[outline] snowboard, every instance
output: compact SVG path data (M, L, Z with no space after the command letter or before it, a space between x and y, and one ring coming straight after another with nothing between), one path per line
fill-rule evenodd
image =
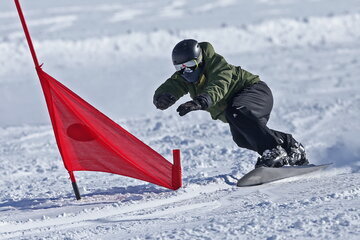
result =
M317 171L321 170L327 167L333 163L329 163L327 164L319 165L315 165L311 164L302 166L286 166L279 168L262 167L256 168L243 176L242 178L238 180L237 185L238 187L253 186L271 182L286 178L297 176Z

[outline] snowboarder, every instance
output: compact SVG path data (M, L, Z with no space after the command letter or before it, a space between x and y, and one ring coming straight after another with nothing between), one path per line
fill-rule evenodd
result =
M230 64L220 55L215 52L213 46L207 42L200 43L192 39L186 39L176 44L172 52L172 59L176 72L155 91L153 102L158 109L164 110L170 107L181 97L189 92L192 100L181 104L177 109L178 115L183 116L192 111L205 110L209 112L214 120L218 119L229 124L233 139L238 146L258 152L260 156L257 161L255 167L281 167L285 165L304 165L308 163L303 145L297 142L290 134L270 129L266 126L273 106L273 97L270 89L265 82L261 81L259 77L239 67Z

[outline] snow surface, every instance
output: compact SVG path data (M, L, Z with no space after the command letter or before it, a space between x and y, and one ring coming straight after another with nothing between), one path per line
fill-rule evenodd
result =
M102 1L98 0L26 1L22 2L40 62L44 62L44 69L132 133L170 160L172 148L180 148L182 152L184 187L175 192L137 180L106 173L76 172L82 200L75 201L69 179L58 152L43 97L13 2L1 1L0 8L0 239L272 239L359 239L360 231L360 47L360 2L356 0L339 1L321 0L259 0L255 1L205 0ZM184 38L195 38L201 41L210 41L218 52L230 62L259 75L273 90L275 105L269 124L271 128L290 132L305 145L311 162L317 164L333 162L333 166L325 171L255 187L236 188L236 180L252 169L257 157L255 153L237 147L233 142L227 125L217 121L212 121L207 113L195 112L181 118L174 111L179 104L162 113L152 106L153 91L174 71L170 58L172 46Z

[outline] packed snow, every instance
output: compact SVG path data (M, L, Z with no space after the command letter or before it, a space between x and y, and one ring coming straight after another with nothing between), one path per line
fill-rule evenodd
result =
M44 99L13 1L1 1L0 9L0 239L278 239L359 239L360 229L360 4L357 0L338 1L332 0L258 0L254 1L216 0L101 1L97 0L28 1L22 0L22 4L40 61L46 71L165 157L171 161L171 149L181 148L183 171L183 187L175 192L149 183L117 175L95 172L75 172L82 199L76 202L67 171L64 167L55 142ZM258 154L238 147L232 140L228 125L211 119L206 112L193 112L183 117L178 116L175 109L186 97L166 111L156 110L152 103L153 92L174 70L170 57L173 46L185 37L213 43L215 49L230 62L259 75L273 90L275 104L269 126L292 134L305 145L311 164L334 163L327 170L254 187L238 188L235 182L253 168Z

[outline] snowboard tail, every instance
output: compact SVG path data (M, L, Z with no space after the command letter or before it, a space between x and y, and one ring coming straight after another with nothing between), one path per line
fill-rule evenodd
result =
M309 164L311 165L297 166L286 166L279 168L262 167L256 168L243 176L242 178L238 180L237 185L239 187L249 186L253 186L271 182L279 180L286 178L302 175L321 170L327 167L333 163L318 165Z

